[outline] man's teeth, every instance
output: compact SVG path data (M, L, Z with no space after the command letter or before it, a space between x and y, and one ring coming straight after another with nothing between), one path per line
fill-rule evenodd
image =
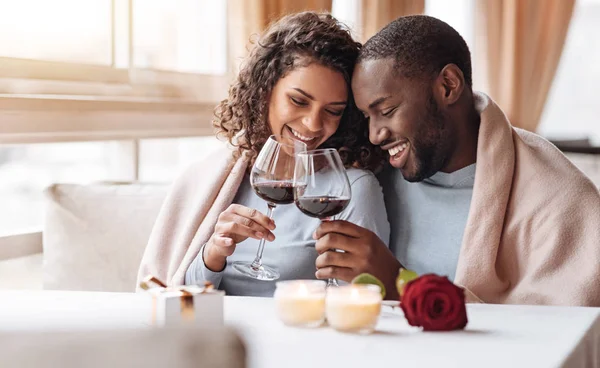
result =
M403 143L393 147L392 148L388 150L389 155L392 157L401 152L407 147L407 143Z
M303 141L311 141L315 139L317 137L307 137L302 135L298 132L293 129L290 128L290 129L294 136L298 138Z

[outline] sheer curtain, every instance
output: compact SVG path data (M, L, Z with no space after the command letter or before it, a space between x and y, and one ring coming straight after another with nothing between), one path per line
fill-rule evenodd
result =
M292 1L286 0L229 0L228 5L228 34L230 67L234 75L238 70L240 61L247 53L250 39L264 30L271 22L275 21L286 14L308 10L330 12L332 7L332 0L296 0Z
M389 23L399 17L407 15L424 13L425 7L425 0L362 0L361 5L361 21L360 28L361 40L363 43Z
M484 75L487 81L485 89L504 111L514 126L532 131L536 131L561 55L576 0L556 0L534 1L510 0L480 0L477 4L476 15L476 46L477 54L476 63L485 68Z

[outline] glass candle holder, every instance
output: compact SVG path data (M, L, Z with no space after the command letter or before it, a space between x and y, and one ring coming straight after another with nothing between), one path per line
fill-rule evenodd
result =
M330 326L339 331L366 334L370 333L374 331L380 314L382 298L381 294L380 287L376 285L359 285L348 285L335 288L328 288L326 299L326 317Z
M302 327L318 327L323 324L325 317L325 307L326 285L325 281L313 280L294 280L292 281L283 281L277 282L274 297L278 318L285 324L289 326Z

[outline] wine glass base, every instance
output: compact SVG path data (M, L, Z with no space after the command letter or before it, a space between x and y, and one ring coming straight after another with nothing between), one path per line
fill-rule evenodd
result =
M280 278L280 274L277 270L273 268L268 266L262 265L257 268L253 267L251 263L238 261L232 264L233 269L242 274L248 277L264 281L271 281L276 280Z
M337 279L329 279L328 278L326 287L338 287L339 285Z

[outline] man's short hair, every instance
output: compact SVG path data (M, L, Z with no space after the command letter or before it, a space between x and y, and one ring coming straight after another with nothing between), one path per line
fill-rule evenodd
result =
M398 18L389 24L366 42L361 51L358 61L388 58L395 58L396 68L403 76L410 78L436 75L448 64L456 64L463 73L467 85L472 89L472 73L470 52L466 43L459 33L448 24L436 18L423 15L412 15Z

